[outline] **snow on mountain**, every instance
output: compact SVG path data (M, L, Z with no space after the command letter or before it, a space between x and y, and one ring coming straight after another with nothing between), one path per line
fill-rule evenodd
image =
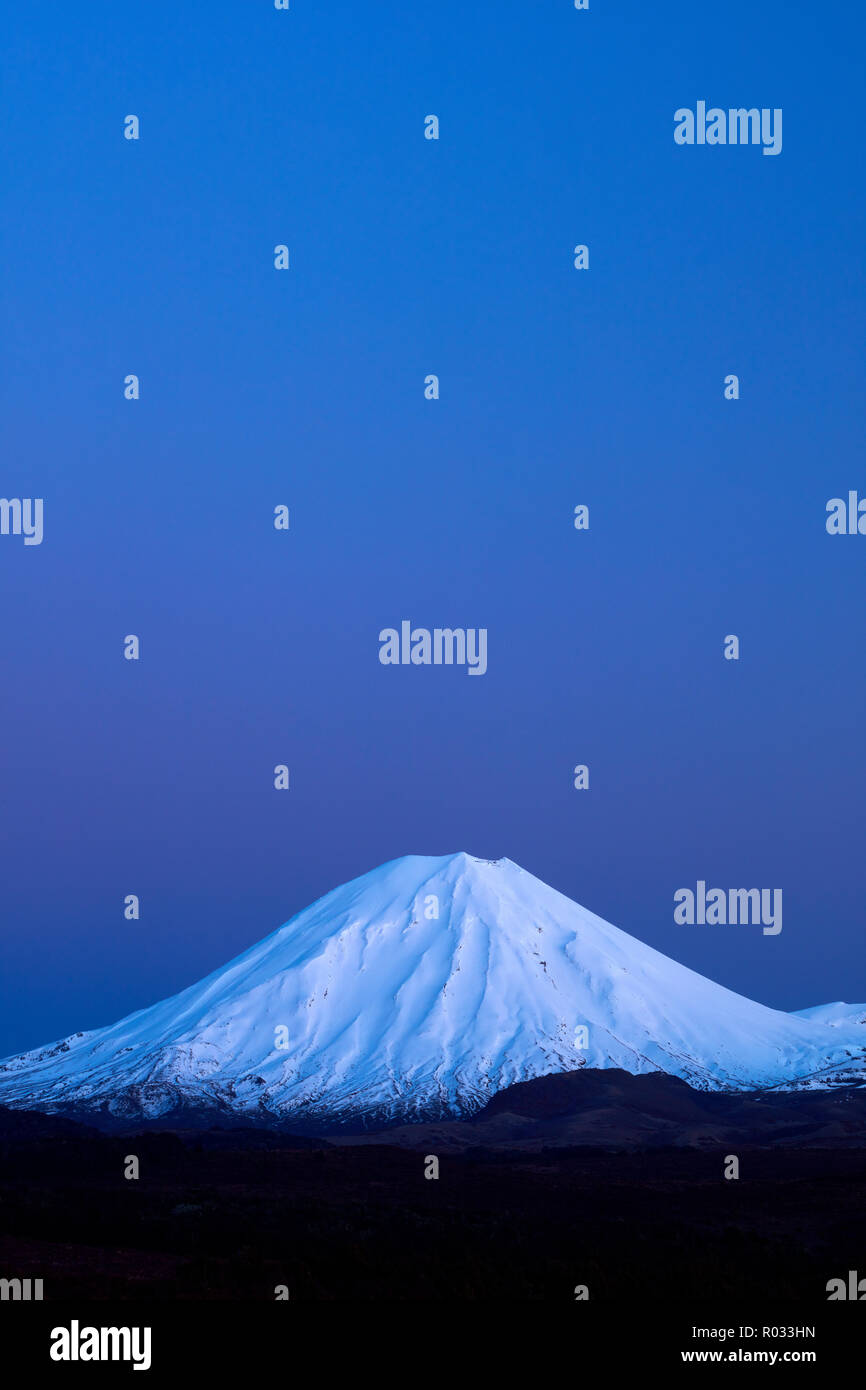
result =
M662 1070L701 1088L820 1086L866 1082L866 1035L857 1021L780 1013L715 984L600 919L511 862L480 860L461 853L438 858L408 857L390 862L327 894L235 960L179 994L110 1025L0 1063L0 1105L151 1118L184 1107L214 1107L255 1118L364 1119L371 1123L472 1113L506 1085L580 1067L619 1067L634 1074Z
M795 1012L795 1016L814 1020L828 1024L835 1027L853 1024L866 1025L866 1004L849 1004L839 1001L831 1004L816 1006Z

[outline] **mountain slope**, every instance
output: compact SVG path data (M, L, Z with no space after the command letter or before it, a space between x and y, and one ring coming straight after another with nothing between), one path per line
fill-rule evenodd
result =
M329 893L235 960L186 991L105 1028L80 1034L0 1063L0 1105L152 1117L185 1107L214 1107L253 1116L294 1115L325 1120L362 1117L367 1123L473 1113L503 1087L541 1075L587 1067L618 1067L633 1074L661 1070L705 1089L779 1086L854 1084L866 1079L866 1033L856 1022L818 1020L777 1012L737 995L676 963L577 905L507 859L488 861L460 854L436 858L408 857L393 861Z
M331 1137L337 1146L388 1145L439 1155L484 1149L526 1153L590 1147L618 1151L667 1147L774 1146L785 1148L866 1148L866 1086L799 1092L697 1090L678 1078L658 1072L636 1076L614 1068L583 1070L549 1075L522 1082L497 1093L485 1107L468 1117L399 1125Z
M841 1001L813 1007L797 1011L795 1016L816 1020L834 1027L855 1024L866 1025L866 1004L848 1004Z

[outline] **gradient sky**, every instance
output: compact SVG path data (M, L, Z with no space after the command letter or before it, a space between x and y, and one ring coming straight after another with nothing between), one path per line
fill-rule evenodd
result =
M4 21L2 495L45 498L44 544L0 536L3 631L0 1054L106 1023L180 989L247 947L332 886L402 853L506 855L615 924L731 988L783 1009L866 996L863 893L865 537L828 537L826 500L866 486L863 456L862 6L735 0L723 7L519 1L293 0L289 14L262 0L90 4L17 7ZM378 631L408 618L416 625L488 628L489 672L380 666ZM675 146L673 112L697 103L783 108L784 151ZM672 894L702 878L719 887L782 887L784 928L676 926ZM125 633L141 636L140 663L121 659ZM124 894L141 895L141 921L123 920ZM291 507L290 533L272 530L275 504ZM574 764L590 765L590 791L572 790ZM291 766L291 791L273 790L273 766ZM573 531L573 506L591 506L590 531ZM123 400L125 374L141 376L141 401ZM589 273L572 268L574 244L590 245ZM741 400L722 399L726 373L740 374ZM721 658L729 632L741 637L740 663ZM291 271L273 270L274 245L290 246ZM141 117L140 142L122 138L127 113ZM441 376L441 400L424 401L426 374ZM422 138L426 114L440 116L440 141Z

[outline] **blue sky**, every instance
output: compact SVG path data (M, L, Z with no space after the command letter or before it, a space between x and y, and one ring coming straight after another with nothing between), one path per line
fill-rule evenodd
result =
M4 636L0 1053L110 1021L196 980L337 883L402 853L506 855L619 926L734 989L784 1009L866 995L861 868L864 801L864 537L827 537L826 500L866 486L863 459L864 204L860 165L862 10L853 4L692 7L607 3L371 4L294 0L287 14L262 1L116 4L21 8L7 20L4 106L3 496L45 498L44 544L0 536ZM489 672L380 666L377 633L407 618L419 626L487 627ZM782 887L784 931L676 926L672 893L702 878L723 887ZM784 149L677 147L673 111L696 103L783 108ZM141 661L122 660L124 634L141 636ZM722 660L724 634L741 636L740 662ZM291 791L273 791L274 764L291 766ZM141 921L123 921L124 894L141 896ZM573 791L574 764L590 765L590 791ZM270 524L277 503L292 509L287 535ZM590 505L590 530L572 529L575 504ZM590 246L590 271L573 269L574 244ZM275 244L290 246L291 270L273 270ZM123 400L126 374L141 377L141 400ZM140 141L122 138L127 113L141 118ZM439 142L422 138L427 113L440 116ZM727 373L740 375L740 400L722 398ZM440 400L423 399L426 374L440 376Z

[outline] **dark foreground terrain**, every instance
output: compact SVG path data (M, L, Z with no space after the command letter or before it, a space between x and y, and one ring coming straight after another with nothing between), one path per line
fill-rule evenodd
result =
M380 1135L307 1137L256 1129L206 1129L109 1135L59 1117L0 1110L0 1278L42 1278L45 1299L274 1299L277 1286L286 1285L292 1300L503 1299L573 1300L576 1285L587 1285L593 1301L793 1300L824 1303L827 1280L866 1269L866 1092L753 1098L705 1097L669 1079L594 1072L530 1083L504 1092L471 1123L418 1127L410 1149L406 1129ZM726 1156L738 1156L740 1178L725 1180ZM439 1179L425 1178L428 1154L439 1156ZM138 1158L139 1178L125 1178L131 1156ZM572 1140L589 1126L595 1147Z

